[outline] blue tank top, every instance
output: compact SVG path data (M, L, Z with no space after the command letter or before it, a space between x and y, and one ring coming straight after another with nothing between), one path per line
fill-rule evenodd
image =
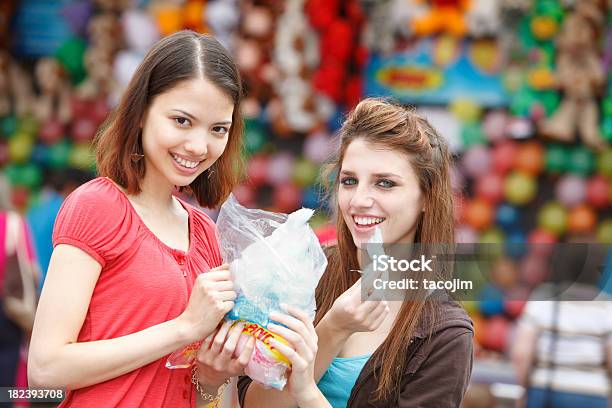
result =
M348 400L353 387L363 368L371 354L361 356L342 358L335 358L330 365L318 384L318 387L333 408L346 408Z

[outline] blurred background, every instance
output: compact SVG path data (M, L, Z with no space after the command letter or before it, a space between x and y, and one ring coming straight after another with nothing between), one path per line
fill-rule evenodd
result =
M335 232L318 177L320 168L335 148L337 132L346 112L365 96L391 96L417 108L447 138L455 157L452 178L456 207L456 239L463 243L528 243L583 242L612 243L612 75L612 2L591 0L199 0L1 0L0 5L0 169L11 185L0 193L2 200L26 217L43 279L51 251L51 231L60 203L75 187L96 176L90 145L98 127L113 108L144 54L159 38L185 28L214 34L234 55L243 76L246 93L244 102L246 178L234 193L243 205L288 213L303 206L318 209L312 223L322 243L333 242ZM476 327L474 385L465 406L506 406L521 395L510 360L509 347L525 302L498 301L465 303ZM546 267L544 259L523 254L500 259L498 277L530 277Z

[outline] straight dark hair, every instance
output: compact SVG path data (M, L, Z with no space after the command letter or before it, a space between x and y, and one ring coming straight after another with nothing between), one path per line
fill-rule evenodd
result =
M243 168L243 162L241 156L243 123L240 106L242 95L242 84L239 72L235 63L227 50L212 36L184 30L163 38L153 46L146 55L134 74L124 93L118 106L107 119L96 136L95 142L97 166L99 175L108 177L124 188L132 195L140 192L140 181L146 172L144 160L132 161L132 154L143 154L141 130L140 126L155 97L171 89L183 81L198 78L203 78L209 81L230 97L234 104L231 126L226 147L222 155L211 167L214 171L207 171L198 176L187 188L193 193L200 205L207 207L215 207L225 200L238 182Z

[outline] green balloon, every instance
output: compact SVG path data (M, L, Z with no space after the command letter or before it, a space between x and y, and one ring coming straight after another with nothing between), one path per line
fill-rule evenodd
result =
M40 168L34 164L29 163L24 165L19 169L20 173L18 182L16 184L24 186L32 190L36 189L40 186L43 177Z
M257 119L249 118L245 120L244 142L246 150L250 153L255 153L261 150L265 143L267 138L265 130L261 123Z
M56 169L65 168L68 164L72 147L67 140L63 140L50 146L49 147L49 166Z
M17 119L14 115L6 116L0 120L0 134L7 139L11 137L15 132L17 128Z
M89 144L85 143L86 144L79 144L75 145L70 154L69 161L70 166L76 168L85 170L89 170L93 168L95 164L94 157Z
M566 170L567 163L569 159L569 153L565 146L560 145L556 144L552 144L547 148L545 158L545 167L547 172L555 174L562 173Z
M595 158L591 150L584 146L580 146L575 148L571 151L568 166L568 171L572 173L584 176L587 176L593 172L595 165Z
M549 202L540 209L538 216L538 225L543 229L557 236L561 235L565 232L567 225L567 210L557 202Z
M612 148L609 147L598 155L597 162L597 167L598 173L607 178L612 178Z
M600 225L597 231L597 238L600 243L605 244L612 244L612 219L605 219Z
M604 117L608 117L612 116L612 95L609 95L603 100L602 105L602 114Z
M84 65L84 55L87 45L85 41L77 37L73 37L65 41L58 49L56 53L56 57L70 75L73 84L78 84L86 77L86 71Z
M466 149L472 146L477 145L486 144L486 139L481 127L480 123L467 123L462 127L461 132L461 138L463 145Z
M611 114L603 118L601 125L601 132L604 139L607 143L608 143L612 142L612 114Z
M306 159L302 158L297 161L294 167L293 174L293 179L298 186L302 187L306 187L312 185L315 181L318 175L318 170L317 166L310 161Z
M11 163L4 168L4 173L8 180L11 185L16 185L20 175L20 170L19 172L20 167L19 165L15 163Z

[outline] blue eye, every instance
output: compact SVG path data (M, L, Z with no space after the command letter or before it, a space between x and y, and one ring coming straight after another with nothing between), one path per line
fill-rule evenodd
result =
M191 126L191 123L189 119L182 117L177 117L173 118L175 122L178 126L183 128L187 128Z
M378 180L377 185L380 187L387 189L389 189L397 185L394 182L389 180L384 179L379 181Z
M349 186L355 185L357 184L357 180L355 178L351 177L345 177L340 180L340 182L342 185Z

